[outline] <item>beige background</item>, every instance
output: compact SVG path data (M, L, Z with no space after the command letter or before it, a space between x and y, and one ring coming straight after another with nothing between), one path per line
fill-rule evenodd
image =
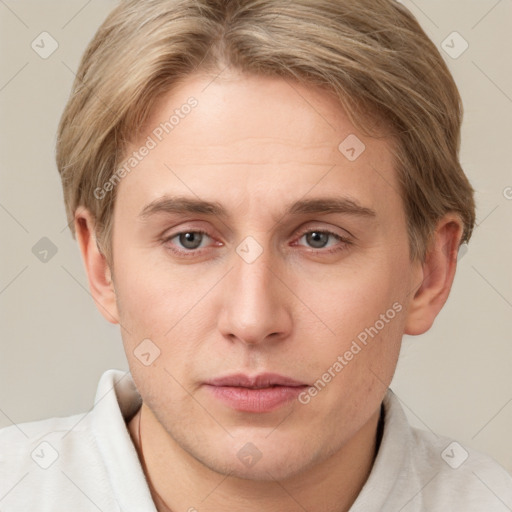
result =
M96 310L89 293L77 246L67 229L60 182L54 161L54 146L57 123L70 91L73 75L85 46L115 2L108 0L24 1L0 0L0 216L1 236L0 299L1 322L0 391L0 426L48 417L87 411L92 405L97 382L103 370L114 367L127 369L118 328L107 323ZM460 87L466 110L461 158L464 167L477 192L478 226L467 253L460 259L453 293L431 332L416 338L406 338L393 386L414 425L450 436L490 454L512 472L512 283L510 267L512 260L512 177L509 151L512 146L512 2L508 0L403 0L439 47L455 30L469 43L469 48L456 59L443 53ZM47 60L40 57L30 45L45 30L58 42L58 48ZM46 264L35 257L31 248L44 236L50 239L58 251ZM452 53L461 49L462 39L450 36L447 41Z

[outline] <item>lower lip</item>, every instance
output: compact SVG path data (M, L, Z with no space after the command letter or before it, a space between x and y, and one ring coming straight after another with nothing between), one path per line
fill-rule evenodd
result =
M215 397L237 411L257 413L268 412L275 410L287 403L297 398L299 394L305 390L308 386L279 386L257 389L227 386L219 386L205 385Z

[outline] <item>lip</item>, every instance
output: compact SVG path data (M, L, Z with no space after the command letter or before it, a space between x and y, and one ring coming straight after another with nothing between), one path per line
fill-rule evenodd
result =
M242 374L236 374L217 378L207 381L204 385L211 395L233 409L243 412L260 413L273 411L293 400L309 385L291 378L271 373L265 373L253 376Z
M214 386L229 386L234 387L261 388L273 386L305 386L307 384L288 377L273 373L263 373L251 377L244 374L240 373L221 377L206 381L206 384Z

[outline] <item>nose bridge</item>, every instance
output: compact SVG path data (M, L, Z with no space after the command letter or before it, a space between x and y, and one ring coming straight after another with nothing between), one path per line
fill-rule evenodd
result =
M260 245L249 239L241 243L233 256L233 269L229 274L226 284L227 289L223 303L219 327L225 336L238 339L246 343L255 344L263 341L270 335L283 335L290 327L291 323L285 297L283 293L282 285L276 275L276 256L271 255L271 250Z
M272 294L272 282L275 277L272 268L272 259L266 250L265 252L258 256L253 260L247 260L239 256L236 260L233 277L236 281L234 284L237 294L241 298L247 299L251 302L263 301L263 304L269 304L269 298Z
M275 292L275 276L272 269L272 257L268 249L264 250L258 255L255 254L256 249L251 247L246 255L250 255L250 259L238 254L235 260L235 268L232 274L234 291L236 299L235 304L241 306L238 314L244 316L248 320L258 314L263 317L267 309L271 308L276 298Z

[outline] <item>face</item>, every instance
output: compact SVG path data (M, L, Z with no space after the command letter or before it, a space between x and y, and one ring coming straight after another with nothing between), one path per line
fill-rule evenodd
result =
M140 139L131 147L138 161L117 186L113 230L113 275L123 339L132 374L144 401L173 442L212 470L254 479L285 478L332 456L365 428L378 409L395 369L417 267L409 261L406 221L387 138L366 138L351 125L338 104L323 91L278 79L225 73L215 80L195 74L156 105ZM240 463L246 456L260 458L255 465ZM164 124L174 115L172 129Z

